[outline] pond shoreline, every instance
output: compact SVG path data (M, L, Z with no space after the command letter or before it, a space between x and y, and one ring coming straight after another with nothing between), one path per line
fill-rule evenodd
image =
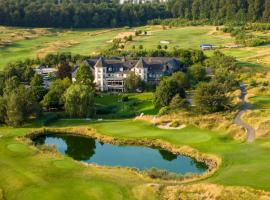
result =
M177 155L187 156L194 159L198 162L202 162L206 164L208 168L206 172L200 175L185 176L180 180L175 180L175 181L183 183L187 182L191 182L200 180L205 179L213 175L218 169L221 164L221 160L218 156L206 154L200 152L187 146L175 146L167 142L161 140L141 139L124 139L116 138L100 134L94 129L85 127L78 128L48 128L38 129L31 132L22 138L31 140L30 144L33 144L33 140L40 136L58 134L65 134L77 136L91 137L105 143L116 145L133 145L149 147L161 148L165 150L169 151ZM85 165L89 165L93 166L93 164L84 163L76 161ZM140 174L144 174L143 171L134 170Z

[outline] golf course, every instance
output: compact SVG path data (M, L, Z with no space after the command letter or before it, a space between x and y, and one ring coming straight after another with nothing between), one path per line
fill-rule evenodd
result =
M229 34L221 31L221 26L185 26L179 27L155 25L148 26L94 29L30 28L8 27L0 27L0 61L0 70L9 88L2 87L0 117L3 112L0 130L0 200L33 200L62 199L71 200L75 199L86 200L135 200L218 199L222 200L231 199L270 199L270 145L269 116L270 100L269 85L270 45L231 48L227 47L235 44L235 38ZM4 69L9 63L29 59L36 59L37 63L50 53L57 57L57 53L70 52L74 55L93 56L111 47L116 39L124 47L116 51L156 50L169 51L186 49L183 54L191 55L189 67L195 69L195 74L202 72L203 78L193 79L192 72L186 69L175 77L177 81L167 87L184 84L184 98L189 95L191 101L198 88L218 76L222 77L214 81L226 82L222 73L215 75L205 71L207 61L212 64L231 70L225 76L229 75L232 90L210 96L228 98L231 104L223 110L206 114L198 110L193 101L187 107L187 101L178 95L173 94L172 98L176 97L176 102L182 106L171 104L157 106L156 99L165 95L156 95L156 87L143 91L134 90L125 93L95 92L65 78L54 77L52 86L36 92L42 96L37 102L43 107L43 115L37 115L33 112L20 124L13 127L7 116L12 116L13 121L17 120L15 104L8 107L9 99L21 101L12 85L17 79L12 80ZM64 103L68 96L67 90L77 91L78 87L85 89L83 93L79 90L72 98L72 106L92 104L94 116L72 116ZM241 115L241 120L253 127L256 133L256 140L249 143L246 139L246 130L234 123L235 117L242 109L244 99L252 106ZM193 62L194 54L193 50L199 50L201 44L212 44L220 48L218 53L213 49L202 51L201 61ZM21 78L20 82L34 89L40 89L40 85L36 86L31 74L29 79L12 71L9 73ZM126 148L130 156L126 156L124 164L115 163L114 157L121 157ZM240 83L244 84L247 90L247 98L240 99ZM77 101L81 94L91 94L88 104ZM74 67L79 61L58 63L53 66L59 68L68 63ZM185 160L185 169L177 169L173 162L177 163ZM44 133L38 142L29 136L36 133ZM212 170L207 162L202 162L210 157L215 165ZM21 89L21 94L26 100L31 99L26 91ZM82 151L88 144L95 146L87 152ZM163 166L160 171L148 167L155 163L154 167ZM210 59L215 56L220 63L216 64ZM96 162L91 159L94 154L99 155ZM89 80L94 88L93 77L88 75ZM269 37L270 32L264 31L264 36ZM28 66L21 69L27 74ZM86 130L95 135L83 134ZM142 159L139 164L131 161ZM52 106L43 102L48 99ZM173 81L166 76L165 81ZM216 89L216 82L211 85ZM187 86L185 77L189 79ZM78 108L70 110L75 112ZM133 38L128 40L129 35ZM180 151L169 151L176 149Z
M110 167L103 167L92 165L87 166L76 162L67 156L62 156L58 153L54 151L45 150L40 150L34 146L16 139L20 136L24 136L40 127L33 127L20 128L15 128L1 127L0 132L1 178L0 183L4 199L60 199L58 198L72 199L76 198L83 199L159 199L156 187L149 187L150 183L162 184L163 180L155 180L139 175L135 172L126 168ZM60 120L51 124L48 128L80 128L87 127L96 129L101 134L114 137L120 139L160 139L176 146L181 146L186 145L205 153L218 155L223 160L219 170L213 176L199 182L209 184L219 184L229 186L237 186L250 187L266 191L270 190L268 173L270 160L269 155L269 142L265 140L258 140L252 144L243 143L235 141L227 137L225 133L221 133L205 130L190 126L180 130L162 130L155 127L150 123L141 121L127 120L123 120L96 122L91 122L83 120Z
M131 28L99 29L56 29L52 28L48 29L31 29L7 27L0 27L0 56L4 58L0 62L0 69L3 69L8 63L29 58L33 59L38 58L42 58L50 53L65 52L70 52L74 54L87 55L94 55L107 48L112 44L113 39L122 39L128 36L133 36L132 41L129 41L124 44L124 50L137 49L141 46L146 50L156 49L159 44L163 45L162 41L166 43L168 49L178 48L187 49L199 49L201 44L211 44L217 46L222 46L234 44L235 39L228 34L216 29L216 26L198 26L176 27L148 26L140 26L142 27ZM262 46L258 47L254 47L234 49L221 49L225 54L233 56L237 58L242 62L246 61L260 65L269 64L269 46ZM147 33L146 34L134 35L139 30ZM214 51L207 51L206 55L212 55ZM267 38L269 33L264 33Z

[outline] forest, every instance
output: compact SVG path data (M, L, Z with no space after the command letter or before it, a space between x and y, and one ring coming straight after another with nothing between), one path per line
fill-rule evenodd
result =
M121 5L117 3L107 2L97 2L91 1L91 3L87 2L75 2L77 1L67 2L63 1L61 4L48 0L0 0L0 25L16 26L39 27L47 27L76 28L89 27L94 28L107 27L134 26L146 23L148 19L162 18L166 18L170 16L170 14L164 5L160 4L141 4L135 5L129 4Z
M0 25L35 27L49 27L80 28L91 28L110 27L131 26L144 25L150 20L157 19L174 18L192 20L206 20L216 24L222 24L237 19L237 22L248 22L246 21L267 22L270 18L270 0L170 0L167 4L155 2L156 3L136 4L126 3L121 5L117 1L101 0L73 0L75 1L64 0L60 1L56 0L0 0Z

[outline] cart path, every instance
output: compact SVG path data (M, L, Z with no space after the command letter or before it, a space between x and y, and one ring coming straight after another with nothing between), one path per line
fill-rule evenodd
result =
M251 126L244 122L241 118L245 112L246 113L251 107L251 104L245 101L246 93L247 95L246 86L244 84L240 84L241 96L242 97L240 97L243 103L243 107L241 111L239 112L235 118L234 122L242 127L246 130L247 134L247 141L248 143L252 143L255 139L256 138L255 129Z

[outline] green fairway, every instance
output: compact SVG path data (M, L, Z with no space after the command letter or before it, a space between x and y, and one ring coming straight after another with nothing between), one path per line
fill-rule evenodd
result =
M10 62L28 58L32 58L43 57L47 54L50 53L65 52L69 51L75 54L89 55L92 53L104 48L112 38L113 38L120 32L124 30L120 29L103 29L99 30L91 29L83 29L79 30L69 31L65 30L61 30L55 34L47 36L40 36L36 38L31 39L27 39L16 41L9 45L5 47L0 47L0 57L2 58L0 62L0 69Z
M229 185L249 186L266 190L270 190L269 181L270 183L270 178L268 175L270 159L269 155L270 149L268 148L262 148L259 142L252 144L239 143L231 140L224 136L224 134L198 129L199 128L190 127L180 130L160 130L145 122L125 121L118 122L105 122L92 125L100 132L111 136L135 138L160 138L176 145L188 145L203 152L219 155L223 158L223 163L220 170L212 177L205 181L208 182Z
M107 48L115 38L122 39L126 36L133 35L133 39L131 42L123 43L126 50L132 49L134 45L136 50L141 44L144 49L151 50L157 49L158 45L166 46L162 42L166 42L168 49L171 50L175 47L186 49L199 49L201 44L212 44L218 46L224 46L227 44L233 44L236 40L221 31L217 31L215 26L176 27L164 29L159 26L144 26L142 27L130 28L108 29L37 29L6 28L2 27L0 34L0 41L8 41L8 45L0 45L0 70L10 62L28 58L41 58L49 53L66 52L70 52L74 54L89 55L100 52L102 50ZM269 64L269 46L258 47L233 49L221 49L225 54L234 56L242 61L246 61L259 64ZM135 31L138 30L147 31L147 35L143 34L135 37ZM214 51L205 51L206 55L212 55Z
M36 149L16 140L16 136L21 136L27 134L32 128L23 128L17 129L5 127L0 127L0 158L0 188L2 188L7 199L21 199L25 200L38 199L101 199L113 199L111 200L128 199L157 199L155 188L147 187L148 180L136 175L136 174L125 169L117 168L111 168L87 167L76 163L70 158L48 153L39 153ZM193 127L188 127L181 130L161 130L146 122L130 120L91 122L83 120L59 120L49 127L83 127L88 126L96 128L100 133L120 138L138 139L142 138L157 139L161 139L169 142L175 145L187 145L197 149L203 152L219 155L223 160L222 166L214 176L202 181L209 183L214 183L227 185L250 186L259 189L270 190L269 182L270 178L268 175L270 159L269 155L270 149L264 145L266 141L259 141L253 144L240 143L227 138L224 133L219 133L200 129Z
M156 195L153 189L144 186L148 181L124 169L119 169L115 168L109 169L103 169L95 167L87 167L76 163L69 158L47 153L40 154L37 150L15 139L16 136L27 134L31 129L13 129L1 127L0 132L2 136L0 139L0 188L3 189L5 198L10 200L15 199L25 200L38 199L44 200L51 199L63 199L72 200L76 199L99 200L110 199L114 200L125 199L135 200L136 193L134 193L137 188L141 188L140 191L143 198L137 198L151 200L156 199Z
M215 27L204 26L200 27L195 27L175 28L163 30L161 29L150 31L149 35L136 37L133 42L129 43L128 47L130 48L133 45L137 46L142 45L146 49L156 49L157 45L161 44L160 41L167 41L170 43L166 45L171 49L174 47L178 47L187 49L191 48L195 49L199 49L200 45L203 44L223 45L234 41L234 39L229 37L223 37L211 34L214 28Z
M262 109L266 109L270 108L270 96L257 96L250 98L250 99L253 105L257 108Z

